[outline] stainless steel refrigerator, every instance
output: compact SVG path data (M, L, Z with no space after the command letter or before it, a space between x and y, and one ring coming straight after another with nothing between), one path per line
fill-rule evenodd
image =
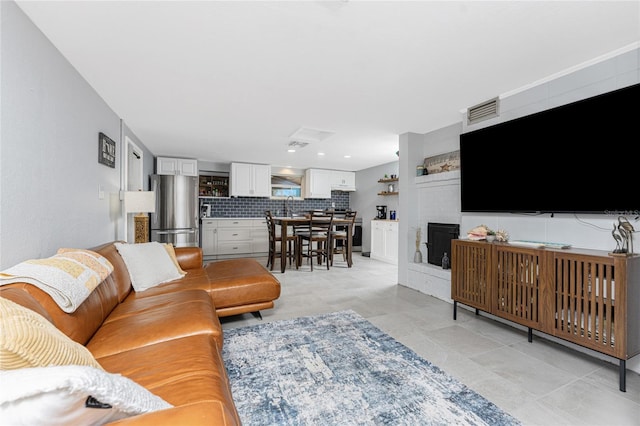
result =
M166 175L151 175L151 189L155 192L156 200L156 212L151 214L151 241L156 241L164 243L172 243L177 247L199 246L198 186L197 176Z

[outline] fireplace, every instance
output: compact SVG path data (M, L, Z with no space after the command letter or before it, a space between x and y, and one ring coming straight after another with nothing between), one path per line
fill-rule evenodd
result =
M451 240L459 237L460 228L458 224L434 223L428 223L427 228L427 240L426 244L427 248L427 259L428 263L433 265L442 266L442 258L445 252L447 253L449 258L451 259Z

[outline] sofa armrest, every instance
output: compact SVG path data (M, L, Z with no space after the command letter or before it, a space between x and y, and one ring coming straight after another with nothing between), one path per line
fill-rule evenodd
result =
M240 426L240 420L228 411L220 401L204 401L195 403L138 415L110 423L107 425L120 425L125 426L129 425L150 426L155 426L163 424L172 425L207 425Z
M202 249L198 247L175 247L176 258L181 268L185 270L194 269L201 269L203 266L203 258Z

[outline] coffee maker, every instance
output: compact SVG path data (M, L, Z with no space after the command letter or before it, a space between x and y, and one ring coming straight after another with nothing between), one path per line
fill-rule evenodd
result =
M378 205L380 206L376 206L377 211L377 215L376 219L380 219L385 220L387 219L387 206L385 205Z

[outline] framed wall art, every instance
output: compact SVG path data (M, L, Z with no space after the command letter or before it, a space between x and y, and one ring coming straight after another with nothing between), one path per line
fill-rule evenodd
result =
M99 135L98 158L98 162L112 168L115 168L116 154L116 143L102 132L100 132Z

